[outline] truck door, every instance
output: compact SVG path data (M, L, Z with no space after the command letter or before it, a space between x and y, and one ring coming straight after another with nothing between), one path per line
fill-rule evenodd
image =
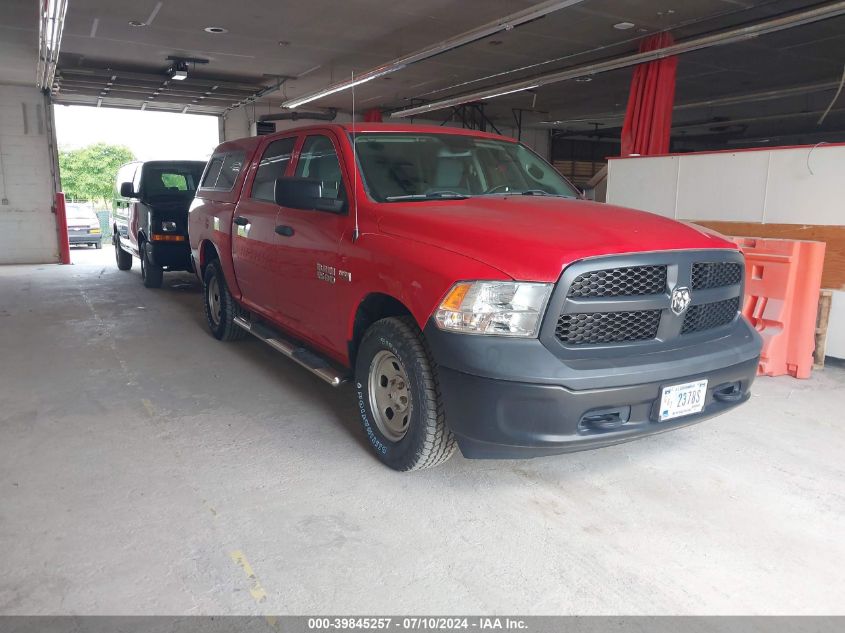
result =
M279 237L275 231L279 209L274 200L275 179L285 176L290 165L297 138L292 136L266 141L257 154L262 157L253 169L254 173L247 176L247 182L233 215L232 238L233 266L245 303L254 309L285 325L290 325L278 300L276 288L279 278L289 274L291 265L283 259L278 251Z
M328 350L336 350L343 338L340 328L341 319L338 313L338 284L348 283L337 266L340 240L349 223L349 212L338 213L326 211L279 207L276 222L276 237L278 261L283 262L275 288L274 302L291 323L291 327L302 337ZM321 180L322 197L337 200L347 200L347 192L351 190L340 161L336 140L327 133L311 133L303 139L294 169L294 177Z

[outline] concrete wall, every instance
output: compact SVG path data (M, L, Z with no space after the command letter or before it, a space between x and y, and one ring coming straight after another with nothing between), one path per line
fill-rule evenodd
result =
M58 262L58 248L54 209L55 189L52 159L55 143L48 117L52 116L44 96L34 87L4 85L0 84L0 264Z

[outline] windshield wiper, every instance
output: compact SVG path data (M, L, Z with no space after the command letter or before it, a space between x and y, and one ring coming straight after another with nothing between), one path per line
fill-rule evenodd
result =
M434 193L418 194L409 194L405 195L389 196L385 198L385 201L390 202L396 201L415 200L451 199L456 200L465 199L471 196L467 194L462 194L454 192L432 192Z
M495 191L483 194L484 195L506 195L504 196L512 195L535 196L564 197L570 197L563 194L559 194L551 193L541 189L530 189L524 190L512 189L514 190L502 191Z

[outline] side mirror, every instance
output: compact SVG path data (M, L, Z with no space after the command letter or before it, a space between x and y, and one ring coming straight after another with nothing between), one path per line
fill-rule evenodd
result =
M275 201L277 205L292 208L307 210L317 210L335 213L343 213L346 208L346 201L322 196L322 180L291 177L284 177L276 180L275 187Z
M132 182L123 182L120 187L120 193L121 197L125 197L130 198L135 196L135 193Z

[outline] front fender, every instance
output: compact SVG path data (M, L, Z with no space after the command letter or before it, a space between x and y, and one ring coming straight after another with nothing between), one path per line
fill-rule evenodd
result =
M344 242L341 248L339 263L340 270L351 272L351 282L343 286L348 299L341 304L348 306L345 322L346 339L352 340L357 309L369 294L378 293L393 297L407 307L422 330L426 323L452 285L458 281L479 279L508 280L512 278L500 270L475 259L434 246L399 237L375 233L364 234L353 244Z

